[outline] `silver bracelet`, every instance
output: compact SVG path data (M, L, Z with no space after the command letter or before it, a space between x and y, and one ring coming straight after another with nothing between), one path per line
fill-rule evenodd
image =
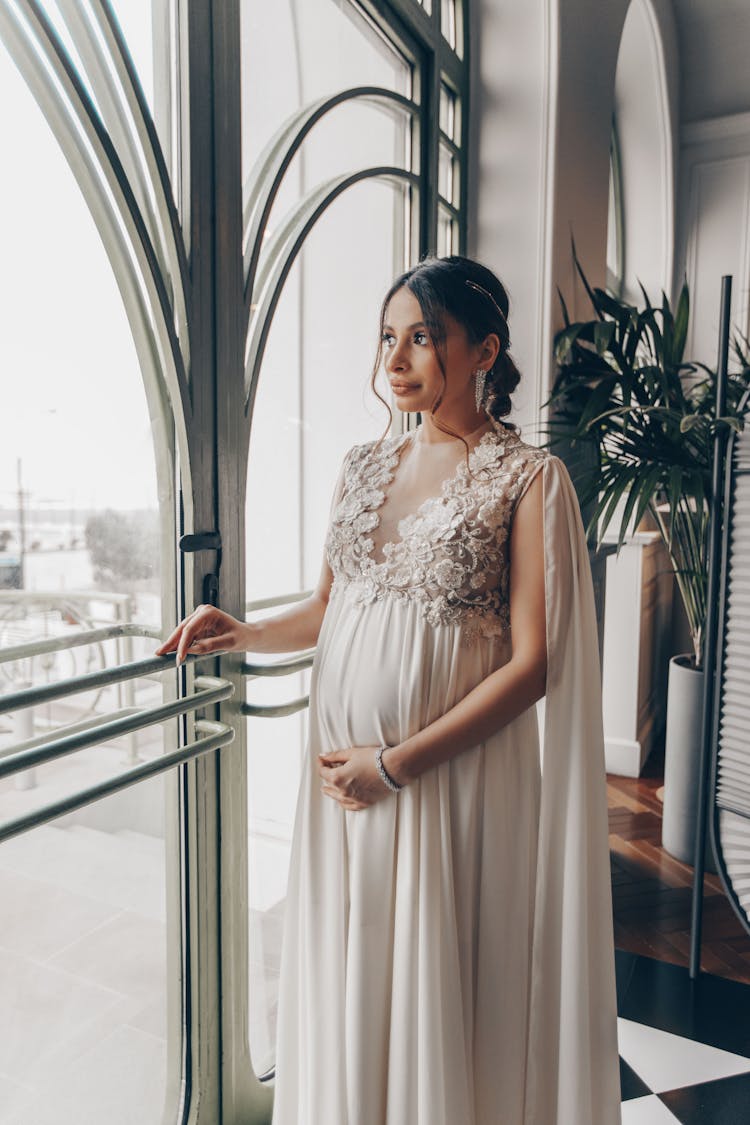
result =
M390 748L384 745L377 750L376 757L376 765L381 778L388 788L395 792L397 792L403 788L403 785L397 782L390 775L385 768L382 761L382 756L385 750Z

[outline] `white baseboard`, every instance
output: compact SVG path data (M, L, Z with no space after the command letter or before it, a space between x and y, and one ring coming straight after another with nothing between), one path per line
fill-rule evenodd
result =
M618 739L605 737L605 757L606 773L633 778L639 777L650 750L650 745L633 740Z

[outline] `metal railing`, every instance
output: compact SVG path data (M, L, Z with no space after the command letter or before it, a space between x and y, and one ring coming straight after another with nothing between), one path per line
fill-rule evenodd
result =
M190 695L155 706L141 708L129 707L18 742L0 751L0 779L19 774L85 749L162 723L232 697L235 689L230 681L213 676L197 675ZM203 737L142 763L135 764L114 776L88 786L0 824L1 842L178 766L199 756L228 745L235 739L234 730L226 724L198 717L194 729ZM145 658L52 683L28 687L0 696L0 714L14 712L100 687L127 682L167 670L176 658L172 655ZM21 660L38 655L125 636L139 636L157 639L159 635L141 625L118 624L65 637L44 639L6 648L0 655L0 661ZM206 657L190 655L186 661L193 663Z
M155 707L142 709L114 719L104 715L104 721L59 738L56 731L52 736L31 740L36 744L30 747L24 744L17 745L0 760L0 779L21 770L48 763L90 746L105 742L192 711L209 704L219 702L231 697L235 690L230 682L215 677L199 676L194 680L197 691L180 699Z
M46 823L62 815L76 810L147 779L154 777L199 756L228 745L232 742L235 736L232 728L222 723L206 720L196 720L196 729L207 734L197 741L122 772L117 776L80 790L74 794L43 806L29 813L0 824L0 842Z
M0 695L9 681L15 681L15 689L28 687L35 682L34 665L39 666L47 673L58 654L67 654L75 667L74 650L87 649L85 660L89 671L94 666L104 667L108 662L104 646L110 642L114 645L114 665L133 660L133 643L138 637L157 640L160 634L154 629L130 622L134 607L133 594L95 590L2 590L0 594ZM117 685L119 709L133 708L135 703L134 682L126 679ZM78 626L78 631L48 634L52 617ZM105 687L100 687L89 694L86 710L96 717L98 704ZM134 738L128 737L127 753L130 764L135 764L138 760ZM14 633L26 631L30 620L32 630L30 642L14 638ZM114 617L100 614L105 607Z
M215 676L197 675L191 695L155 706L140 708L132 706L65 726L45 734L28 737L0 750L0 780L58 760L90 747L116 739L232 698L235 686L229 681ZM195 730L204 736L195 741L127 769L111 777L0 824L1 842L233 742L234 730L226 724L200 718L195 721ZM95 689L133 681L166 670L175 660L174 654L144 658L46 684L29 686L0 696L0 716ZM141 625L120 623L61 637L47 638L7 647L0 652L0 664L114 639L141 637L159 641L160 633ZM241 662L240 671L245 678L288 676L312 666L315 650L310 649L271 663ZM244 716L278 718L303 710L310 702L307 695L285 703L260 705L242 702L238 708ZM248 612L304 600L312 590L251 601L245 606ZM188 655L185 661L192 663L222 654Z
M60 636L13 646L6 646L0 650L0 663L19 660L34 656L52 653L111 639L145 637L160 641L160 634L156 631L137 624L122 623L90 630L68 636Z
M313 648L271 663L243 662L240 669L243 676L249 679L257 677L271 677L289 675L312 666L315 652ZM246 702L240 703L240 712L247 717L279 718L291 715L302 710L309 705L309 695L304 695L286 703L278 704L253 704ZM247 612L288 604L303 600L312 594L312 590L305 591L250 601L246 605Z

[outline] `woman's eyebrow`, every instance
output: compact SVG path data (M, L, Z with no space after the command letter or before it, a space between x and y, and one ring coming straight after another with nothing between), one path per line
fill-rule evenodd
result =
M410 331L413 329L421 327L425 327L424 322L420 321L407 326L406 331ZM388 324L384 324L383 329L393 332L393 328Z

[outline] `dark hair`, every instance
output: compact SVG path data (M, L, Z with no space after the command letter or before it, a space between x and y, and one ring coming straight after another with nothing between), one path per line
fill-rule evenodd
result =
M396 292L405 286L418 300L445 383L444 347L446 334L443 317L446 313L463 326L471 344L479 344L492 332L500 338L500 351L492 369L487 372L486 382L487 414L500 423L511 411L511 394L520 382L520 372L508 351L510 340L508 321L509 302L506 290L494 273L483 265L469 258L454 255L442 258L427 256L395 280L386 294L380 312L378 349L371 380L372 390L388 409L390 418L385 432L378 441L378 446L388 432L393 416L390 405L375 388L375 381L382 361L384 324L389 303ZM461 439L469 450L464 438L436 419L436 423L443 431ZM508 429L517 429L512 423L502 422ZM436 409L442 400L443 389L435 404Z

